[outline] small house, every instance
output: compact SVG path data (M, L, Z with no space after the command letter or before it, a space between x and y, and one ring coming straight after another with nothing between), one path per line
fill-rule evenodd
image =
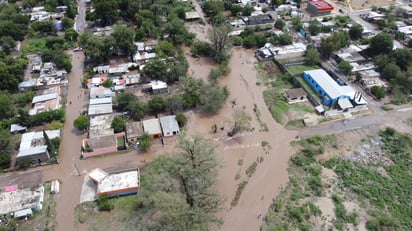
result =
M163 136L166 137L167 137L179 134L180 130L177 120L175 115L171 115L167 116L164 116L159 118L161 127L163 132Z
M190 11L192 12L186 12L185 15L185 20L188 21L192 21L200 19L200 17L199 13L195 11Z
M296 103L303 102L307 101L307 94L305 90L301 88L294 88L296 89L292 89L286 90L285 95L285 97L288 103L291 104Z
M101 87L97 87L95 88L91 88L90 91L90 99L98 98L113 97L115 96L115 92L111 91L112 90L107 88Z
M154 80L156 81L151 81L148 85L150 86L150 90L152 94L156 94L169 93L168 88L168 87L167 83L159 80Z
M154 138L158 138L162 137L162 131L161 126L158 119L154 118L154 119L143 120L143 129L145 133L147 133Z
M137 142L137 141L144 132L143 126L142 122L138 121L136 122L128 122L126 125L126 132L127 142L133 144Z
M140 174L139 169L134 169L126 171L123 171L108 173L98 168L98 171L94 170L89 174L90 179L92 179L97 185L97 197L105 195L110 198L111 197L121 196L126 195L137 194L140 188Z
M273 23L274 21L274 20L270 14L261 14L259 15L251 16L243 18L243 22L244 21L246 25L259 25Z

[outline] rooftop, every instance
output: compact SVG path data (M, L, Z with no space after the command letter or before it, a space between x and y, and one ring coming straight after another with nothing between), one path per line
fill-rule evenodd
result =
M105 115L95 116L90 118L89 132L89 136L90 138L102 135L113 135L114 133L113 129L111 128L111 124L115 115L109 115Z
M185 19L188 20L199 19L200 17L200 16L196 11L192 11L190 12L186 12L185 15Z
M90 91L90 97L98 95L110 95L114 93L111 90L111 89L106 88L102 87L98 87L94 88L91 88Z
M89 138L88 143L89 146L93 149L98 149L112 147L116 147L116 137L113 133L112 135L107 135L97 136Z
M97 183L98 183L103 179L109 175L108 173L104 171L99 168L97 168L93 170L89 173L89 177L94 181Z
M285 92L288 98L298 98L304 96L308 95L307 94L306 91L302 88L293 88L295 89L290 89Z
M174 115L170 115L168 116L164 116L159 118L160 122L163 132L164 133L170 132L171 133L175 131L179 131L179 126L176 120L176 116Z
M124 190L130 188L138 188L140 183L139 180L139 170L137 169L135 170L122 172L109 174L109 175L105 177L98 183L97 192L98 194L105 193L109 193L111 192Z
M98 98L90 99L89 101L89 105L107 104L112 104L112 99L111 97L107 97L105 98Z
M167 83L159 80L153 80L155 81L151 81L149 84L153 90L160 89L161 89L167 88Z
M43 145L39 146L33 147L29 149L20 150L17 155L16 157L19 158L30 156L38 154L45 153L47 150L47 145Z
M34 96L32 100L32 104L39 103L37 102L42 102L54 99L58 98L57 97L57 93L50 93L48 94L41 95L37 96Z
M43 145L44 144L44 140L43 131L39 131L41 132L32 132L24 133L22 136L19 151L25 150L26 149L30 149L34 147ZM53 139L59 137L60 137L60 130L48 130L46 131L45 131L49 139Z
M352 87L348 86L340 86L335 80L330 77L328 73L322 69L317 69L313 70L305 71L303 72L306 73L310 75L325 91L332 99L334 99L344 95L345 96L349 96L353 98L355 92Z
M144 131L148 133L149 135L153 135L162 134L162 132L160 124L158 119L154 118L154 119L143 120L143 125Z
M35 208L40 203L42 203L44 194L44 190L43 186L39 186L34 188L29 188L17 189L10 191L1 191L0 196L0 215L6 214L17 211L30 208Z
M308 5L312 5L313 6L319 11L330 11L334 9L332 5L325 1L321 0L318 0L314 1L310 1L309 0Z
M110 103L106 104L93 104L89 105L88 111L88 115L91 116L106 114L111 114L113 111L112 104Z
M144 132L142 122L138 121L136 122L127 122L126 127L126 133L128 138L132 138L137 137L143 134Z

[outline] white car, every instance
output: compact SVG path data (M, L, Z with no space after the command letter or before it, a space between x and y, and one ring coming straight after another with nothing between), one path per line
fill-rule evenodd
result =
M140 142L138 141L132 146L136 149L138 149L140 144Z
M81 47L75 47L73 50L74 52L81 51L84 49Z

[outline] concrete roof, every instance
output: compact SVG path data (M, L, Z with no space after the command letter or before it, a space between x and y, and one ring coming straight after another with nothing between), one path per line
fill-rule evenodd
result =
M163 134L168 133L172 133L176 131L180 131L178 124L176 120L176 116L174 115L170 115L168 116L164 116L159 118L162 130L163 130Z
M158 80L153 80L155 81L151 81L149 84L153 90L159 89L163 89L168 87L166 82L165 82Z
M89 146L93 149L98 149L112 147L116 147L116 136L114 135L104 135L102 136L97 136L89 138L88 143Z
M90 138L103 135L113 135L115 131L111 128L111 124L115 116L111 114L107 114L109 115L103 115L95 116L90 118L89 129L89 136Z
M89 173L89 177L94 181L97 183L98 183L103 179L109 175L108 173L104 171L99 168L97 168L93 170Z
M105 98L98 98L90 99L89 101L89 105L107 104L112 104L112 99L111 97L107 97Z
M39 132L32 132L24 133L22 136L19 151L25 150L26 149L30 149L34 147L43 145L44 143L43 131ZM60 137L60 130L48 130L46 131L45 131L50 140L58 137Z
M10 131L11 133L21 131L23 131L27 129L27 127L22 126L18 124L11 124Z
M41 145L43 146L39 146L33 147L29 149L20 150L17 155L16 157L18 158L30 156L38 154L45 153L47 150L47 146L45 145Z
M296 98L300 97L308 95L307 94L305 90L301 88L293 88L295 89L290 89L285 92L288 98Z
M105 94L109 95L114 93L111 91L112 90L107 88L101 87L97 87L95 88L91 88L90 91L90 97L98 95L107 95Z
M162 134L162 132L160 124L158 119L154 118L155 119L142 120L144 131L148 133L149 135L153 135Z
M199 19L200 17L200 15L195 11L191 11L193 12L186 12L185 15L185 19L188 20Z
M101 180L97 188L97 193L109 193L115 191L119 191L130 188L134 188L139 187L139 171L137 170L131 170L133 171L128 171L117 173L110 174Z
M127 122L126 127L126 133L128 138L132 138L140 136L144 133L142 122L138 121L136 122Z
M337 98L341 96L349 96L353 98L355 92L352 87L348 86L340 86L335 80L330 77L328 73L322 69L316 69L314 70L305 71L303 72L308 74L318 83L329 96L333 99Z
M46 101L54 99L58 98L57 97L57 93L51 93L42 95L36 96L34 96L32 100L32 104L33 104Z
M89 105L88 111L88 115L90 116L106 114L109 114L113 112L112 104L110 103L108 104L97 104Z
M353 108L353 106L349 100L350 99L344 98L342 98L338 100L338 104L341 109L343 110L351 108Z
M17 190L9 192L5 192L1 191L0 196L0 215L6 214L17 211L30 208L37 208L38 204L43 202L44 190L43 186L39 186L32 189L30 188L17 189Z

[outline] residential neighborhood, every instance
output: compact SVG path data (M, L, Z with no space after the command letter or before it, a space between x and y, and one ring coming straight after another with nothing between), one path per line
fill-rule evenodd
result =
M338 1L334 0L282 1L246 0L239 1L189 0L173 1L61 0L55 1L20 1L0 3L0 219L0 230L304 230L412 230L410 205L412 142L412 6L409 1Z

